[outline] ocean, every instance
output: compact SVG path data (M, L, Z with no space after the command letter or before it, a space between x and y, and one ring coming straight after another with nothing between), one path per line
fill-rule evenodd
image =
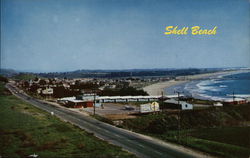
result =
M175 94L177 91L186 95L192 97L200 99L217 100L219 100L227 98L232 98L233 96L237 97L250 96L250 72L246 72L242 73L236 73L228 75L222 75L214 76L204 79L197 80L181 84L167 88L165 91L166 94Z

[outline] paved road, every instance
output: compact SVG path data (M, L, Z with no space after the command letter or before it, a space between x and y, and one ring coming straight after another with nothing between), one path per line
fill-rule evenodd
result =
M180 149L172 145L167 145L163 143L154 140L154 139L135 133L122 129L109 125L99 121L87 116L83 116L83 115L77 112L72 111L65 108L62 108L47 104L35 99L28 96L26 94L17 92L19 90L12 85L7 83L6 87L12 91L18 97L24 100L41 109L51 112L53 111L56 116L68 122L70 122L89 132L94 133L98 137L107 141L113 144L120 146L125 149L135 154L139 157L148 158L146 157L155 158L180 158L203 157L207 157L198 153L193 152L190 150L183 148Z

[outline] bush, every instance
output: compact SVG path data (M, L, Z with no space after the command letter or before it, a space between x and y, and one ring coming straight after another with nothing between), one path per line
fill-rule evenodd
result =
M0 81L3 82L7 83L8 82L8 78L4 77L5 76L0 75Z
M110 89L105 89L98 94L101 96L135 96L139 95L146 96L148 95L147 92L146 92L143 90L137 90L136 88L132 87L124 87L120 89L114 89L116 90Z

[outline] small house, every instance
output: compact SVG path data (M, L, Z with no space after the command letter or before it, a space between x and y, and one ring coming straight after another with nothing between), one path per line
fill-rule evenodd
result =
M50 88L46 87L46 88L42 90L42 94L47 95L52 95L53 93L53 88Z
M213 106L218 107L222 107L224 105L222 103L218 102L217 102L213 104Z

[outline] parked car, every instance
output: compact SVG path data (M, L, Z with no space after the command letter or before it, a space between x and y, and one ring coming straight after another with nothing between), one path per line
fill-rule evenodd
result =
M125 110L135 110L135 108L127 105L123 108L125 108Z

